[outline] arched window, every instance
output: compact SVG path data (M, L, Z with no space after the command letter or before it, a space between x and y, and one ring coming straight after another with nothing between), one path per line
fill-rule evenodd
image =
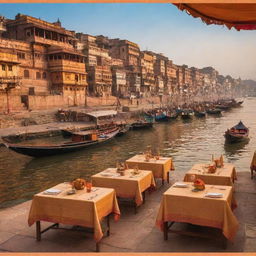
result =
M41 79L41 73L40 72L36 72L36 79Z
M24 70L24 78L29 78L29 70Z

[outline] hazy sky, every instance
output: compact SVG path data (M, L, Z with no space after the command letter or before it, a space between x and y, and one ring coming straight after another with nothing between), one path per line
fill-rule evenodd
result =
M244 31L228 30L226 27L213 25L208 26L199 19L193 18L184 12L179 11L173 4L143 4L141 3L129 4L114 3L108 4L27 4L0 4L0 14L9 18L14 18L17 13L26 14L52 22L56 21L58 17L65 28L94 35L103 35L115 38L127 39L140 45L141 50L151 50L163 54L172 59L175 64L184 64L201 68L207 66L212 66L218 70L222 75L230 75L236 78L240 77L243 79L256 79L256 31Z

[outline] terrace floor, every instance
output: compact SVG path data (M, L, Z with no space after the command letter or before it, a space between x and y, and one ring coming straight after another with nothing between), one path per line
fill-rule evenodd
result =
M146 203L139 208L136 215L132 207L120 205L121 217L118 222L111 221L111 236L103 238L100 248L102 252L255 252L256 250L256 190L256 177L251 181L249 172L237 172L238 179L235 186L235 195L238 205L234 212L240 224L239 230L235 239L234 243L228 242L226 249L218 242L210 239L206 239L173 234L169 234L169 239L164 241L162 232L155 227L155 222L161 199L161 195L171 185L167 184L156 191L146 196ZM0 210L0 251L17 252L93 252L95 249L95 244L92 238L85 233L71 230L50 230L42 235L42 240L38 243L35 238L35 225L28 228L27 219L31 201L29 201L10 208ZM212 230L208 228L202 228L187 224L177 224L178 229L182 227L185 230L198 229L203 233L207 233ZM171 184L183 178L184 173L175 171L171 173ZM49 225L49 223L43 223L42 227Z

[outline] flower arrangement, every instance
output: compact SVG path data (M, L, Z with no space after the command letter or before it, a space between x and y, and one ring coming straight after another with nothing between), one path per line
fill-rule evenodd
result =
M72 187L73 187L77 190L81 190L85 188L86 184L86 181L84 179L78 178L79 179L75 179L72 183Z
M196 179L194 182L194 188L198 190L204 190L205 189L205 185L204 181L200 179Z

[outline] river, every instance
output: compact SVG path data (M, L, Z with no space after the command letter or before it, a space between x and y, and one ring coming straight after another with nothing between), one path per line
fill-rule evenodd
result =
M249 176L250 164L255 149L256 131L255 111L256 105L256 98L246 98L241 108L234 108L229 111L223 112L222 116L218 117L209 116L199 119L195 117L190 121L177 120L173 122L157 124L150 130L131 131L122 137L118 137L106 144L87 149L77 152L61 155L36 159L18 154L3 147L0 148L0 208L8 207L25 201L31 199L34 194L61 182L72 180L79 177L89 179L91 175L101 171L109 167L114 167L117 161L124 161L137 153L144 151L149 144L153 150L158 148L162 155L173 157L175 167L175 171L184 172L190 169L193 164L200 162L210 162L213 153L216 158L223 154L225 162L233 163L236 167L237 171L247 171ZM239 122L241 119L246 126L250 128L250 141L246 144L242 143L230 145L225 145L225 141L223 135L226 129L231 127ZM54 137L49 140L57 140L61 138Z

